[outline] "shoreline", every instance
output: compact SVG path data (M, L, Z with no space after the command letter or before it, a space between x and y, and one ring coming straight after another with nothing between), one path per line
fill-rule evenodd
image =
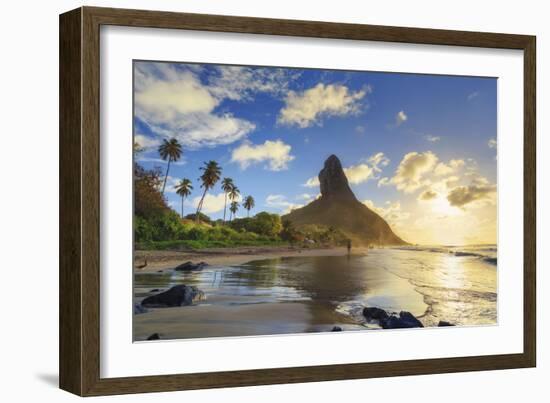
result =
M336 256L343 256L347 255L347 248L343 247L321 248L264 247L238 247L236 248L215 248L192 251L142 250L136 250L134 253L134 273L148 273L171 269L184 262L191 261L194 263L203 262L213 266L241 265L251 261L277 258L294 257L300 256L305 257ZM351 256L362 256L368 254L368 248L359 247L352 249ZM147 258L147 266L143 268L138 268L137 266L144 263Z
M496 315L496 292L489 281L495 274L494 270L487 271L485 265L474 256L458 256L451 254L410 252L432 267L433 283L417 283L414 266L411 270L409 253L398 251L388 258L385 252L356 247L352 249L352 255L358 259L346 259L347 248L293 248L279 247L260 247L224 248L193 251L136 251L136 262L140 263L147 256L149 265L143 270L135 270L136 281L141 281L138 295L134 295L134 304L155 293L164 292L177 283L180 276L173 277L172 269L185 261L206 262L212 266L204 275L185 275L186 283L204 291L207 298L189 306L177 307L148 308L148 312L138 312L134 319L134 340L144 340L156 333L163 339L175 339L244 336L317 332L330 332L334 329L345 331L382 328L419 327L464 326L494 324ZM281 277L283 284L266 280L261 272L256 276L254 262L242 267L245 275L236 274L243 263L266 259L276 259L285 257L321 257L314 259L299 259L297 272L289 270ZM456 289L454 283L441 283L449 274L437 269L449 259L456 260L467 277L485 281L486 285ZM387 319L378 325L365 315L365 308L385 311ZM267 265L288 267L291 262L273 261L256 264L260 267ZM303 294L289 294L279 286L305 290ZM350 262L349 270L340 271L335 262ZM459 298L463 309L457 311L455 301ZM281 299L271 297L271 287L275 295L282 295ZM221 285L228 286L220 293L217 289ZM164 275L146 275L162 271ZM321 276L309 276L322 272ZM363 290L362 283L369 285ZM231 272L226 276L221 272Z

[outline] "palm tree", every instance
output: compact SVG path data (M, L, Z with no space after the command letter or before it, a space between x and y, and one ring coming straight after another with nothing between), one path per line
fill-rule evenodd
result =
M191 180L185 178L184 177L176 187L176 193L181 196L182 201L181 208L181 216L183 219L184 215L184 199L190 195L193 188Z
M255 202L253 197L249 195L249 196L246 197L243 203L243 207L247 210L247 216L249 217L250 210L255 207Z
M239 198L240 194L240 190L234 184L228 194L229 199L233 202L231 203L235 203L239 204L235 201ZM230 222L231 220L231 215L230 217ZM238 210L238 207L237 208Z
M223 221L225 224L226 214L226 210L227 198L228 194L231 190L235 186L232 179L230 178L223 178L221 187L224 192L225 196L224 201L224 208Z
M211 160L208 163L204 162L204 166L200 168L203 172L199 179L202 181L201 187L204 188L204 191L197 208L196 217L196 221L199 222L199 213L203 206L204 199L208 190L214 187L220 178L221 174L221 168L216 161Z
M182 152L182 148L177 139L173 138L169 140L164 139L162 144L159 146L158 150L160 155L163 160L167 160L168 162L167 168L163 184L162 190L162 194L164 194L166 184L171 162L173 161L177 161L181 158Z
M229 209L232 214L232 215L234 219L235 215L239 208L239 203L236 201L232 201ZM230 217L230 222L232 218L231 219L231 214Z

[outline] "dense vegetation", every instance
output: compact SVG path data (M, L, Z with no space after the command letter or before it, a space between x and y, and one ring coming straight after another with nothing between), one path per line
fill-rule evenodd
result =
M289 220L282 222L280 215L261 212L250 217L250 212L255 206L255 199L249 195L239 204L240 191L231 178L221 178L222 169L216 161L205 162L201 169L201 194L196 211L190 214L184 215L184 200L191 195L193 188L191 181L186 178L181 178L176 187L176 192L181 198L181 210L179 214L168 206L164 195L171 162L177 161L182 156L182 149L176 139L163 142L158 151L161 158L168 162L165 174L158 168L147 170L134 162L134 239L137 249L177 249L223 247L298 244L305 246L344 244L347 239L344 233L329 227L311 225L295 228ZM225 199L223 218L214 221L201 211L206 194L217 185L220 180ZM247 210L247 218L235 218L240 206ZM136 144L135 153L142 152Z

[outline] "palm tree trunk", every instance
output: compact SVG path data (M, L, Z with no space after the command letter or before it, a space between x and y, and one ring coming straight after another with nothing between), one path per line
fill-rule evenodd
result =
M183 219L184 215L184 198L182 195L181 202L181 216Z
M164 182L163 182L162 195L164 195L165 188L169 171L171 160L173 158L169 157L168 162L167 168L165 176Z
M202 208L202 206L207 190L206 186L200 201L197 207L196 218L196 222L199 222L199 214Z
M250 209L247 209L247 218L249 218Z
M225 224L226 216L226 210L227 196L227 192L225 192L224 209L223 221Z

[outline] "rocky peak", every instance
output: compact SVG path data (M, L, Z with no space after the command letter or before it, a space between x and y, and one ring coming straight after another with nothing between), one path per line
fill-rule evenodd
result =
M348 181L341 164L340 160L334 155L332 155L325 161L323 169L319 173L320 190L323 197L351 198L355 199L355 197L349 186Z

